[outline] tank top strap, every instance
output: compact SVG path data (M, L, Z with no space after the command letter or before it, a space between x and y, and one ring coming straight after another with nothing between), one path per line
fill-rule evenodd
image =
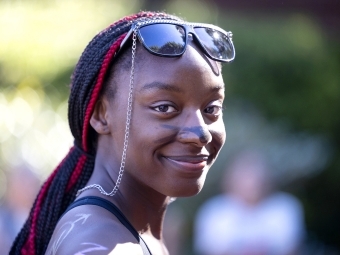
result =
M64 214L74 208L78 206L85 205L94 205L99 206L107 210L116 216L119 221L129 230L139 243L143 251L143 255L152 255L148 247L145 242L132 225L118 208L118 207L109 201L99 197L93 196L88 196L79 199L70 204L64 213Z

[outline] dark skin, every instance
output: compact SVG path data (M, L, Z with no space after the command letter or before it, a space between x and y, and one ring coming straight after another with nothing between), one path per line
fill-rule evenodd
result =
M171 197L183 197L195 195L202 189L207 173L217 156L225 140L225 132L222 117L222 105L224 97L224 85L219 64L206 58L191 41L182 57L167 58L151 55L138 43L136 58L144 60L136 62L133 105L125 171L118 192L112 197L102 195L97 189L90 189L83 192L79 197L88 196L98 196L113 202L123 213L143 238L153 254L168 254L162 236L162 227L165 211ZM94 249L88 254L142 254L142 250L134 237L111 213L97 206L86 205L70 210L59 222L51 240L46 254L76 254L86 249ZM119 67L119 60L113 70L114 74L109 82L108 86L114 86L115 95L113 97L105 94L97 104L90 123L98 135L97 151L94 171L87 185L98 183L108 192L112 190L118 177L124 139L130 71ZM85 221L77 221L79 214L88 215ZM73 225L72 231L62 233L64 227Z

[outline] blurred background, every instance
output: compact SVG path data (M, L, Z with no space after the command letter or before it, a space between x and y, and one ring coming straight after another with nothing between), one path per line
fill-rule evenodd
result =
M271 186L260 197L267 198L279 193L291 197L299 216L299 235L294 236L297 248L289 254L335 255L340 253L340 184L340 6L340 0L311 1L307 0L258 1L244 0L142 0L71 0L0 0L0 254L6 254L9 246L26 217L40 185L68 151L73 142L67 123L67 104L70 76L82 51L94 35L120 17L142 10L159 10L176 14L190 21L213 23L233 32L237 59L231 64L225 64L223 73L227 89L224 114L227 134L227 140L218 160L209 173L204 189L194 198L179 198L169 206L165 226L165 235L171 254L208 254L199 248L199 221L206 221L204 209L214 196L232 192L227 182L221 182L239 153L246 150L259 153L270 173ZM285 254L286 253L247 252L211 253L210 254ZM256 164L243 164L243 168ZM249 207L254 212L253 204ZM213 223L208 225L214 229Z

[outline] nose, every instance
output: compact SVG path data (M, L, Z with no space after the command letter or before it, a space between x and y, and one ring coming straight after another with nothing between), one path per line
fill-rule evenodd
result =
M196 145L197 146L202 147L211 142L212 138L212 136L209 130L208 126L204 121L201 111L198 111L194 113L187 116L182 127L180 129L178 133L178 140L183 143L191 143Z

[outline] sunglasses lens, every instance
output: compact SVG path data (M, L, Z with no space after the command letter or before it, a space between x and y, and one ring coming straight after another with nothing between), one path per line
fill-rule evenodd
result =
M185 48L186 40L186 36L185 29L181 25L167 24L153 24L144 26L139 29L139 33L145 47L150 51L157 54L173 56L180 55L184 52Z
M211 56L217 59L226 60L232 60L234 57L234 49L231 42L228 37L228 36L223 33L218 31L211 28L195 27L194 29L202 44Z

